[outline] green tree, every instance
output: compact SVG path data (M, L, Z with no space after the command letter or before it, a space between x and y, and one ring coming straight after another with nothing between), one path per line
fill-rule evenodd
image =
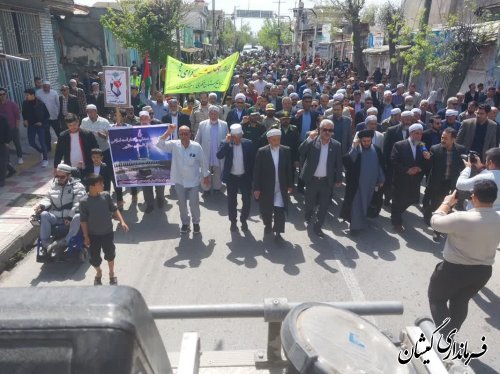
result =
M400 57L397 51L396 45L405 21L404 14L401 7L392 3L391 1L388 1L378 8L376 15L376 23L380 25L384 30L385 35L389 48L390 66L389 75L389 79L392 84L395 84L399 76L398 67L398 62Z
M178 51L179 45L177 38L179 29L182 25L182 21L189 8L180 0L118 0L116 9L108 8L107 13L100 18L103 26L110 30L113 34L125 47L137 49L143 55L147 53L152 61L151 72L154 87L156 86L155 81L160 64L164 64L167 55L175 56Z
M292 39L292 34L289 22L279 22L274 19L266 19L262 27L257 34L257 38L260 45L261 45L266 49L277 51L279 50L279 39L285 44L291 43Z
M365 0L330 0L333 6L338 9L341 13L349 22L352 28L353 59L353 65L361 79L366 79L366 67L363 60L363 56L362 52L363 48L361 34L361 11L365 4Z
M476 5L467 2L459 14L448 16L446 24L439 33L435 33L430 26L419 20L419 31L414 31L407 27L403 28L399 41L400 44L412 45L409 49L401 53L405 63L403 71L407 74L411 72L412 78L420 76L424 69L434 75L446 75L449 79L447 95L454 94L459 90L462 83L472 62L480 56L482 46L489 42L495 42L498 29L492 29L490 24L484 22L488 15L484 13L480 15L476 11Z
M252 35L251 28L247 23L242 25L241 30L237 30L233 23L228 20L224 23L224 28L221 35L223 48L228 49L230 48L234 51L242 51L244 44L253 44L255 40Z
M379 11L379 7L377 4L373 3L368 5L361 10L360 16L361 22L370 24L371 26L375 25L376 21L377 12Z

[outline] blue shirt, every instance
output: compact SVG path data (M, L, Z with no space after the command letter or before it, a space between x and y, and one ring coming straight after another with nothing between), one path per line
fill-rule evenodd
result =
M302 126L300 135L300 139L303 140L307 137L307 131L308 133L311 129L311 115L309 111L307 112L304 111L302 115Z

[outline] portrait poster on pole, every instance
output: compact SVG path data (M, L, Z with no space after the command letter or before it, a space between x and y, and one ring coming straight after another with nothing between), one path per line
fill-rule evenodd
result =
M126 67L105 66L103 68L105 83L104 82L105 105L107 107L130 107L130 69Z
M166 185L170 184L170 175L172 154L159 149L157 145L160 136L166 132L168 125L163 125L124 127L112 127L109 131L109 141L114 173L117 187L138 187L147 186Z

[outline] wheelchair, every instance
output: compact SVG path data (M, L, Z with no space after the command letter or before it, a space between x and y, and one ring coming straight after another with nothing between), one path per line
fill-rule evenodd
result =
M69 239L67 248L64 249L61 256L57 258L60 261L65 261L72 258L76 258L80 262L85 262L88 258L88 251L84 244L82 231L81 228L77 234ZM64 224L57 224L52 226L50 240L54 242L63 238L68 234L69 227ZM37 251L36 262L43 263L53 262L55 259L54 253L49 253L45 256L41 254L42 245L39 236L37 239ZM31 224L36 227L40 227L41 217L39 214L34 214L30 219Z

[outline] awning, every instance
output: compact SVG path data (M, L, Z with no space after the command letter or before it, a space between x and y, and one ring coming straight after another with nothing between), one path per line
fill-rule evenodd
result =
M190 53L194 53L199 52L204 50L202 48L192 47L189 48L181 47L181 51L183 52Z
M82 5L74 4L73 1L63 0L47 0L45 3L49 6L51 14L58 15L89 15L89 7L84 6Z
M387 45L383 45L383 46L365 49L361 53L375 55L380 54L378 55L390 53L389 52L389 46ZM395 47L398 50L405 50L410 48L411 47L407 45L399 46L399 45Z

